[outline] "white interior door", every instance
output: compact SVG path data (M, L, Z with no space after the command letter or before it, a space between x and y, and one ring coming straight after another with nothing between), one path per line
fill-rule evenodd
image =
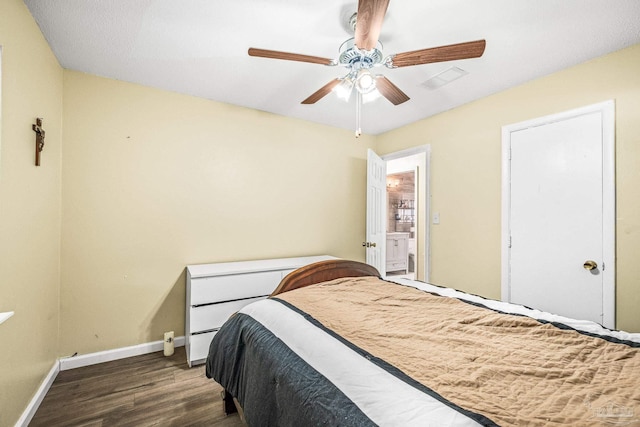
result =
M367 205L366 214L366 241L363 243L366 248L366 263L376 268L382 276L386 276L385 265L386 223L386 163L373 150L369 149L368 152L367 175L367 192L366 201Z
M604 166L609 160L604 148L605 114L601 108L576 110L559 116L544 118L537 122L511 128L508 133L509 165L508 205L507 277L508 283L507 300L565 316L590 320L613 327L613 313L607 313L613 300L608 294L607 274L614 271L612 248L607 244L609 237L604 213L613 207L604 205L611 202L605 191L604 171L611 173Z

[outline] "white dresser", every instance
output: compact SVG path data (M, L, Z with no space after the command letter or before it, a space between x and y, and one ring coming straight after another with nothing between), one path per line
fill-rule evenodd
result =
M266 298L287 274L300 267L316 262L337 258L330 256L313 256L309 257L287 258L237 262L187 265L186 294L185 343L188 366L204 362L207 356L212 338L229 316L251 302Z

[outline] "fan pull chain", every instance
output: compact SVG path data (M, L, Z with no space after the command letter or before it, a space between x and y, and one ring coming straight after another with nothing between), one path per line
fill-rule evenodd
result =
M355 91L357 95L356 102L356 124L355 137L358 138L361 134L361 120L362 98L362 94L357 89L356 91Z

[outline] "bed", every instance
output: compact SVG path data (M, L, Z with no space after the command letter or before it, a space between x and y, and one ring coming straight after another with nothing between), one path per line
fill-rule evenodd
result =
M408 280L384 281L373 267L353 261L331 260L306 266L287 275L269 298L246 306L227 321L212 340L205 374L223 386L227 413L239 407L246 423L251 426L496 426L569 426L640 425L640 334L609 330L592 322L566 318L517 305L487 299L450 289Z

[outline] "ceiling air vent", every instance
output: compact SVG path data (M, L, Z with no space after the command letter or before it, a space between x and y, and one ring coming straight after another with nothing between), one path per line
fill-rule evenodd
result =
M421 84L427 88L433 90L443 86L468 74L468 72L457 67L452 67L433 76Z

